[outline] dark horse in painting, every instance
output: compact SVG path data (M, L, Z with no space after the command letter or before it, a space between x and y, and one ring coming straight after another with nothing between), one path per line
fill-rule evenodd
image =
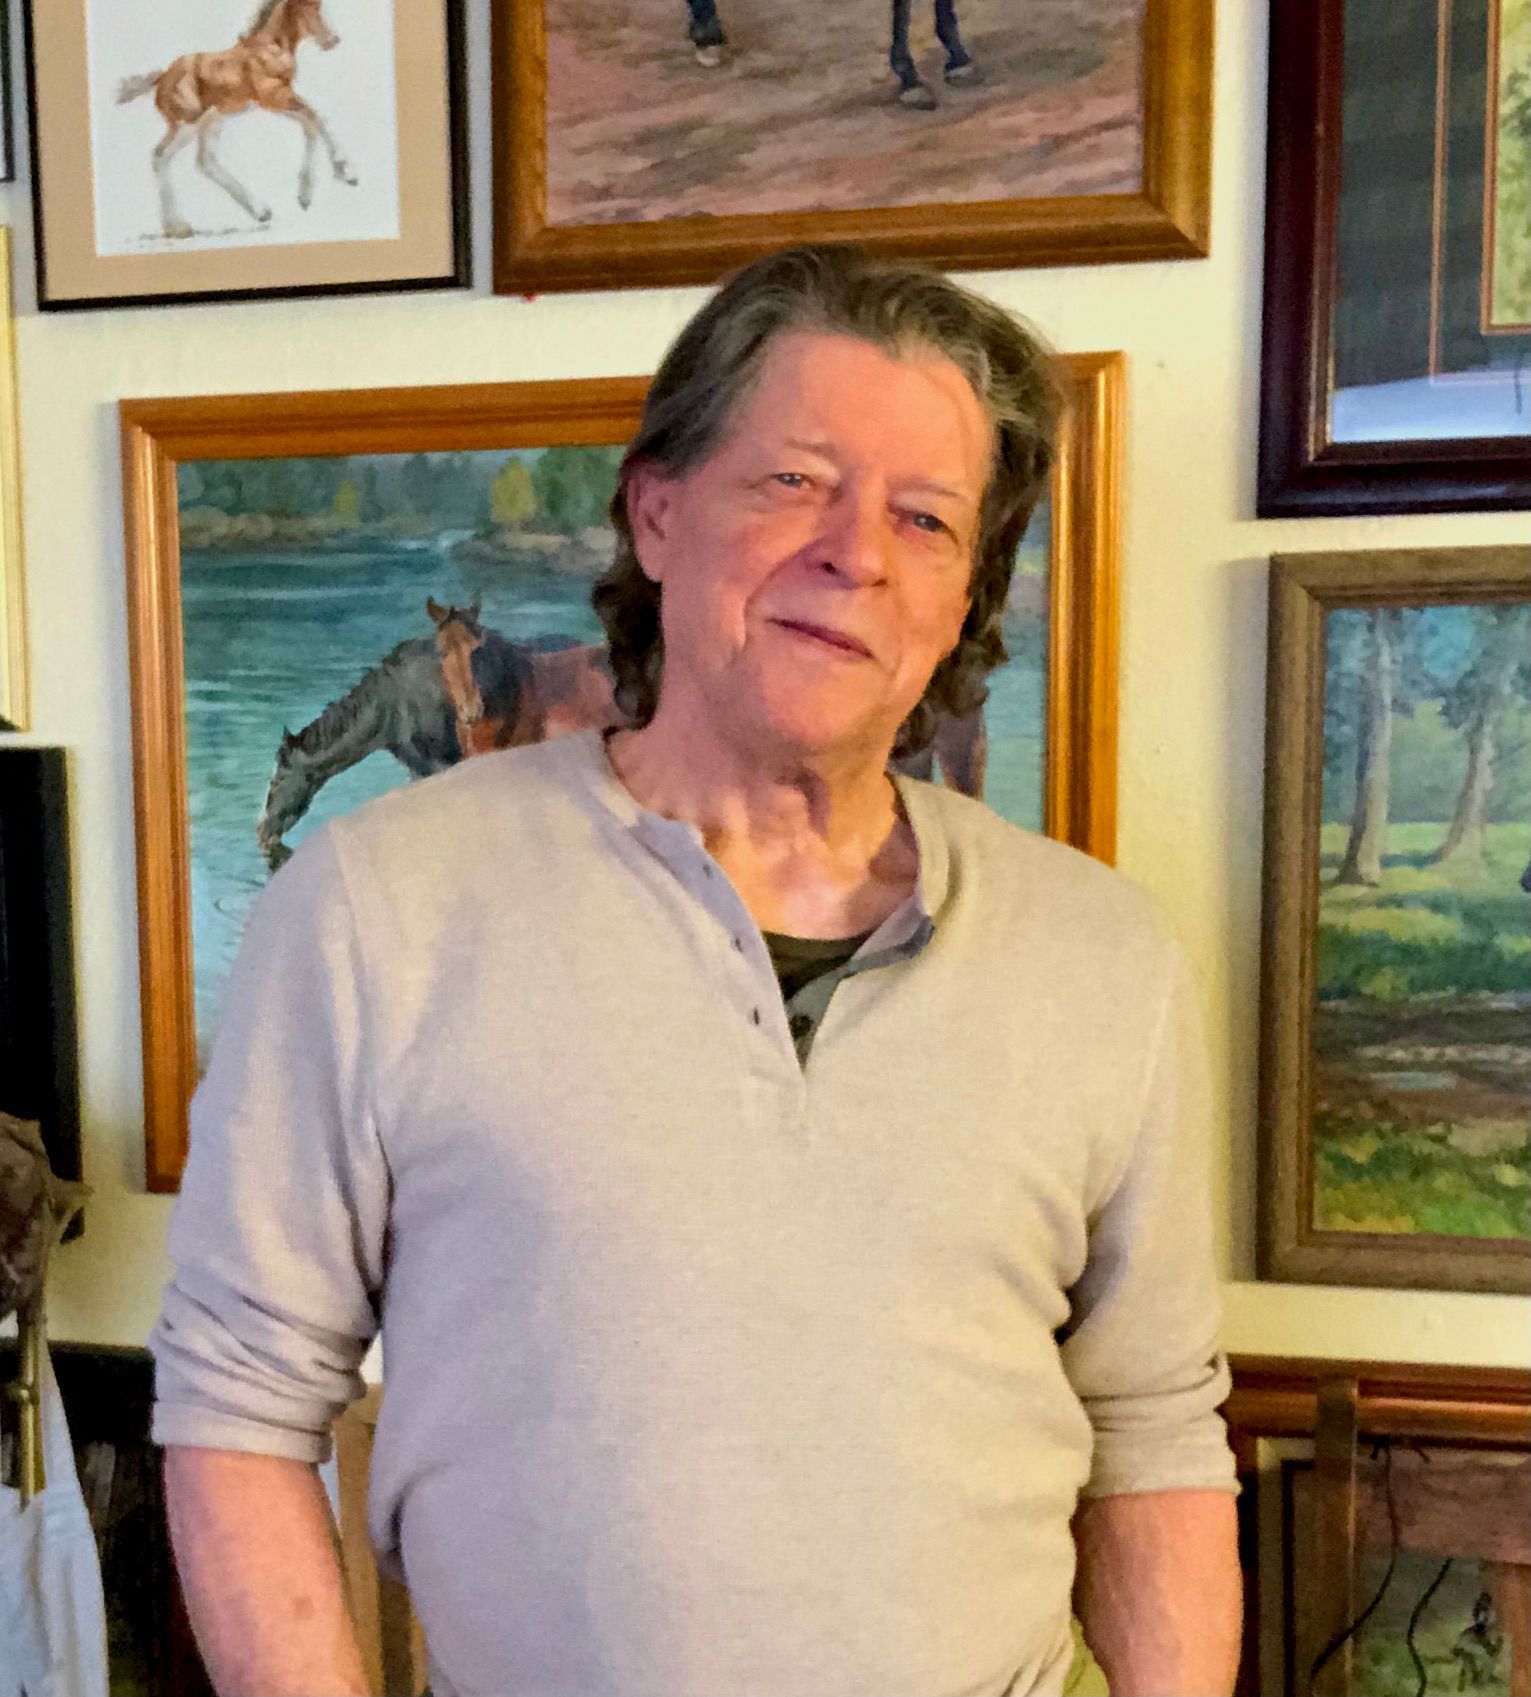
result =
M899 103L916 109L933 110L938 102L928 85L919 77L909 46L911 0L891 0L891 40L889 62L899 81ZM978 82L979 70L961 40L956 14L956 0L933 0L935 29L946 55L943 75L948 84L956 86ZM717 11L716 0L687 0L690 16L689 33L699 64L714 68L722 63L728 40Z
M478 607L441 606L432 600L426 604L435 635L405 639L298 732L283 729L256 828L257 845L269 869L275 871L292 853L283 839L306 812L323 785L376 751L391 753L413 779L443 771L468 756L531 743L579 729L611 726L620 722L604 648L554 636L527 643L514 641L481 623ZM946 785L977 797L983 793L988 742L981 708L966 717L942 719L930 749L895 762L899 770L918 778L934 779L937 760Z

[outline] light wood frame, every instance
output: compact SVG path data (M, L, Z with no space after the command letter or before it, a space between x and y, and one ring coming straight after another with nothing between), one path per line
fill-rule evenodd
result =
M10 228L0 225L0 730L26 730L29 718L23 575L23 534L21 516L19 430L16 382L15 330L11 278L12 246Z
M216 301L464 287L471 281L462 0L435 0L428 6L383 0L394 13L394 85L396 134L412 144L399 150L399 229L394 237L268 242L252 218L249 241L218 248L170 248L102 256L96 251L87 0L23 0L38 307L43 311L96 309L177 301Z
M1385 1439L1417 1444L1531 1453L1531 1372L1510 1369L1241 1355L1230 1358L1234 1388L1224 1408L1240 1480L1241 1561L1245 1580L1244 1642L1236 1697L1272 1697L1283 1688L1269 1662L1261 1666L1262 1627L1268 1645L1273 1627L1273 1599L1262 1594L1259 1520L1263 1451L1273 1442L1311 1441L1317 1474L1317 1540L1313 1575L1322 1589L1323 1622L1338 1629L1355 1617L1354 1572L1357 1538L1355 1474L1358 1446ZM1336 1695L1348 1690L1348 1657L1343 1651L1331 1660L1316 1690Z
M129 401L121 404L133 703L147 1186L156 1192L176 1189L187 1149L187 1104L196 1081L177 466L193 461L623 443L635 430L648 380L636 377L518 384ZM1062 365L1070 399L1054 481L1045 821L1047 832L1109 861L1115 849L1118 488L1124 360L1119 353L1065 356Z
M919 258L946 268L986 268L1204 257L1210 250L1211 129L1214 15L1213 0L1146 0L1143 39L1145 118L1142 187L1134 194L1050 197L834 211L808 211L559 226L547 223L546 0L493 0L494 289L502 293L708 282L779 247L803 241L854 241L883 253Z
M1324 633L1326 613L1339 608L1525 601L1531 598L1531 547L1501 547L1322 553L1276 556L1270 578L1259 1135L1260 1148L1259 1270L1262 1277L1307 1282L1511 1292L1531 1292L1531 1244L1511 1245L1488 1239L1324 1232L1311 1227L1312 1137L1311 1017L1315 993L1325 674Z

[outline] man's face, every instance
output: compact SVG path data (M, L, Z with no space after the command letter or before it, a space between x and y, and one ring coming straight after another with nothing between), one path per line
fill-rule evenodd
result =
M756 386L740 406L726 436L704 463L678 478L639 466L629 484L629 505L641 569L661 587L665 658L661 705L707 713L710 726L725 736L811 754L838 751L881 760L941 659L956 645L966 612L980 507L992 454L992 428L968 381L955 364L931 351L898 358L849 336L794 331L769 346Z

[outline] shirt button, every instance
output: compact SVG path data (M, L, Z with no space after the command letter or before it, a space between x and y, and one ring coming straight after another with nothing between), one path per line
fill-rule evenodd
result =
M758 1008L751 1009L751 1018L754 1025L759 1026L761 1023L761 1014Z
M741 937L735 936L732 940L735 951L739 952L743 952L743 945Z

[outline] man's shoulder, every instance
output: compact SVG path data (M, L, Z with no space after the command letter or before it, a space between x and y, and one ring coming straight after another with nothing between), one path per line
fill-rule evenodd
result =
M1022 914L1086 947L1092 938L1108 939L1115 950L1131 943L1155 951L1172 946L1171 933L1155 898L1131 878L1084 851L1013 823L984 803L941 785L922 783L915 788L919 804L938 825L948 862L946 881L949 891L971 892L993 916Z
M453 832L521 829L545 835L552 812L577 804L591 786L584 780L592 759L584 737L578 734L467 758L439 773L411 782L363 804L336 820L332 827L343 848L377 852L424 839L435 843Z

